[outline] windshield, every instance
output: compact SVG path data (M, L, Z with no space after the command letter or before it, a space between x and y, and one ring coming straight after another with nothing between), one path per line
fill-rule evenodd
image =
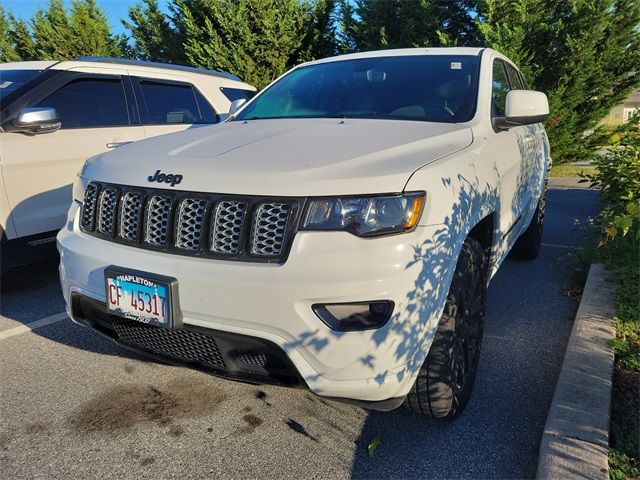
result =
M256 98L237 116L235 120L249 120L283 118L366 118L407 120L451 123L468 121L473 117L476 107L479 56L438 56L417 55L406 56L382 57L335 61L301 67L290 72Z
M34 78L42 72L42 70L0 70L0 103L8 97L12 93L25 84Z

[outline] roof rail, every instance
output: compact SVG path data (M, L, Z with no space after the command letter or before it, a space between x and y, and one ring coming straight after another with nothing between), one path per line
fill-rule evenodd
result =
M239 81L242 81L238 76L228 73L212 70L204 69L188 66L165 63L158 62L137 60L121 58L90 56L82 56L74 59L75 61L98 62L115 64L140 66L147 67L159 68L203 74Z

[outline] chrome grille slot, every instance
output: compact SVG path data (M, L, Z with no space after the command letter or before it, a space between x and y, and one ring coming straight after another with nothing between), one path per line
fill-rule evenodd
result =
M97 231L105 235L112 235L114 230L117 210L117 200L118 194L115 188L111 187L106 187L100 192L98 204L97 227Z
M81 225L84 230L93 230L95 226L95 213L98 194L98 186L94 183L90 183L86 188L81 215Z
M167 241L169 226L169 218L172 202L172 197L159 195L153 195L150 199L147 207L145 223L145 230L144 241L149 244L156 247L164 247Z
M259 256L278 256L282 254L284 248L287 226L291 210L290 205L284 203L272 202L267 202L259 205L255 214L251 247L251 254Z
M138 241L138 232L142 209L142 192L131 191L124 194L122 198L121 205L119 232L119 236L123 239L129 241Z
M176 227L175 244L176 247L184 250L195 251L199 250L207 205L207 201L203 199L187 198L181 201L179 209Z
M243 221L246 210L247 204L243 202L225 200L220 202L212 213L212 224L210 244L210 250L215 253L233 255L237 255L240 251Z
M299 209L305 199L287 198L192 192L109 184L93 181L87 185L79 218L80 229L90 235L135 248L148 249L163 253L246 262L277 263L284 262L296 228Z

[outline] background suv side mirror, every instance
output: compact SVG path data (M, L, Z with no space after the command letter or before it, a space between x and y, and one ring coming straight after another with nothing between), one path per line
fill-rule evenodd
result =
M44 107L32 107L22 109L15 120L12 123L12 131L32 134L36 134L55 131L61 127L61 123L57 112L54 108Z
M242 107L247 101L246 99L237 99L232 102L229 109L229 117L233 117Z
M494 125L499 129L505 129L517 126L533 124L545 121L549 114L549 108L547 96L543 92L528 90L510 90L506 96L505 117L494 117Z

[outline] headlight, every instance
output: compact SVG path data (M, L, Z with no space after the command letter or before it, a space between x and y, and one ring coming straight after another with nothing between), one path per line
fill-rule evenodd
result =
M423 209L425 196L425 192L418 192L399 195L390 195L358 197L319 198L310 200L303 218L302 230L322 230L326 231L343 230L363 237L397 233L411 230L417 225Z

